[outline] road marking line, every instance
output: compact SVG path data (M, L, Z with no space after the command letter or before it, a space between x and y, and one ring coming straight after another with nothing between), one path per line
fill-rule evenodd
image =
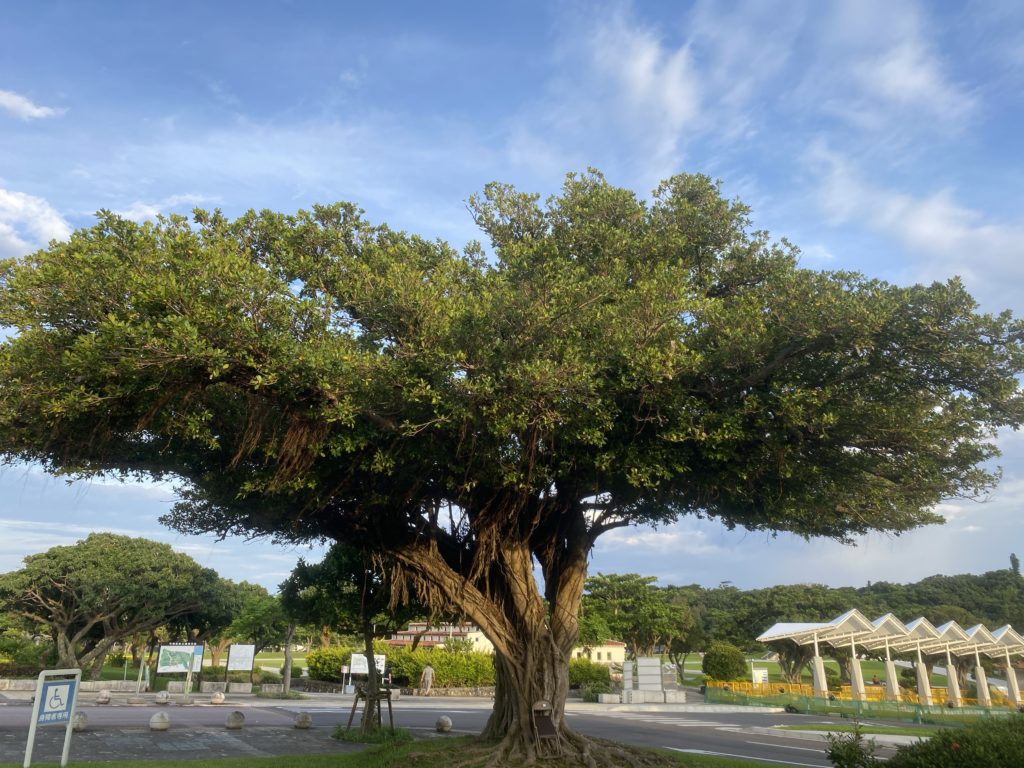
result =
M802 768L828 768L827 764L821 763L815 764L797 763L787 760L778 760L761 757L696 749L687 749L672 747L664 747L670 750L685 753L704 755L729 757L747 760L753 760L789 766L796 766Z
M776 747L806 751L810 751L819 754L824 754L824 748L813 748L799 747L774 743L770 743L751 741L747 741L746 743L765 746Z

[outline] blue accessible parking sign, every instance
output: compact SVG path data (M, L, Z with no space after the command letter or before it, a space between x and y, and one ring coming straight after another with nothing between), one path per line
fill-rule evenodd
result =
M38 700L36 719L37 725L46 725L66 723L70 720L76 689L77 680L71 679L44 681L41 694Z
M81 669L70 669L44 670L38 676L35 698L26 746L23 768L31 768L32 755L37 727L58 724L65 726L64 742L60 766L68 766L72 726L72 720L75 715L76 693L81 677Z

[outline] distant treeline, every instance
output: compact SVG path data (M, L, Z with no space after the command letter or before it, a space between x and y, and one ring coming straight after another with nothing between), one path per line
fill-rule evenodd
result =
M747 649L757 646L755 638L776 622L827 621L854 607L871 619L890 612L906 623L922 615L935 625L954 620L965 628L981 623L993 629L1009 623L1019 631L1024 630L1024 583L1016 557L1011 557L1011 568L991 571L980 575L967 574L951 576L935 575L911 584L875 582L860 588L848 587L834 588L817 584L784 585L744 591L728 584L708 589L696 585L664 588L671 602L688 604L707 640L724 640Z

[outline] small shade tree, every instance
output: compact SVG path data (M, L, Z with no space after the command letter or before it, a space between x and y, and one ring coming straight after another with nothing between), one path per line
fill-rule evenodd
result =
M368 674L365 690L366 702L361 723L364 731L374 729L380 722L380 679L374 660L374 639L395 632L423 610L413 602L393 607L393 587L387 565L366 551L336 542L328 551L321 562L310 564L301 559L287 580L280 585L280 597L283 608L292 621L326 626L338 632L357 634L363 641Z
M47 627L56 647L58 666L89 668L97 675L107 653L117 643L203 611L207 603L215 599L221 580L213 570L201 567L188 556L174 551L169 545L143 539L98 532L73 545L56 547L24 559L24 568L0 576L0 604L30 623Z

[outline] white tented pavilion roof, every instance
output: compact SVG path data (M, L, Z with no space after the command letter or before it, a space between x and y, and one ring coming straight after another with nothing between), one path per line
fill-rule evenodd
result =
M1007 652L1011 655L1024 655L1024 638L1008 625L992 631L980 624L965 630L956 621L949 621L936 628L924 616L904 624L890 612L871 622L855 609L846 612L828 622L776 623L756 639L761 642L790 640L800 645L808 645L815 642L836 647L845 647L852 643L871 650L886 648L897 653L920 649L922 653L933 654L948 651L956 655L980 653L995 658L1003 658Z

